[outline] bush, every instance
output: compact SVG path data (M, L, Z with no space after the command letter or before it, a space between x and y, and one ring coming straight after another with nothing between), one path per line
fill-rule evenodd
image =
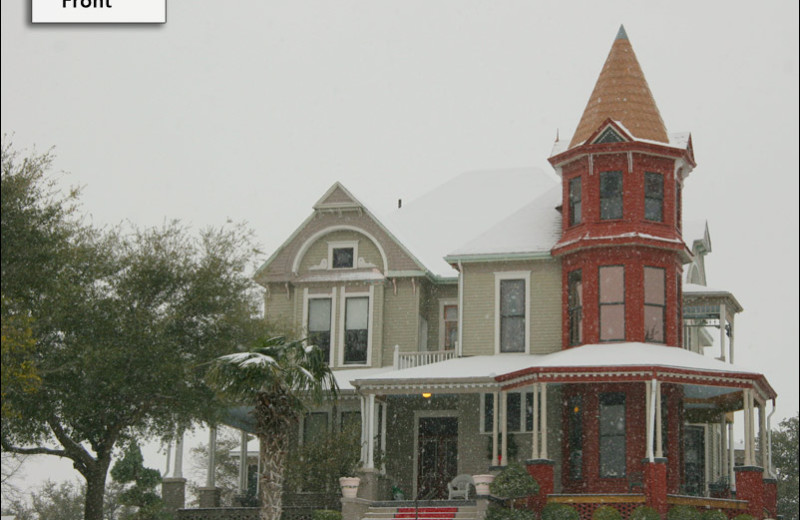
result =
M592 520L622 520L622 515L618 510L611 506L604 505L597 508L594 512L592 516Z
M490 490L493 495L508 499L516 499L538 494L539 490L539 485L520 463L512 463L506 467L494 480L490 485Z
M340 511L332 510L326 510L314 510L312 513L312 520L342 520L342 514Z
M667 516L667 520L701 520L701 516L699 512L694 508L690 506L682 505L678 505L671 508L668 512Z
M701 516L701 520L727 520L727 515L720 510L716 509L717 510L706 510L702 512Z
M513 509L494 506L490 506L486 515L485 520L534 520L535 516L534 512L526 509Z
M654 509L648 506L640 506L633 510L631 514L628 518L628 520L661 520L660 514Z
M755 520L754 517L748 514L741 514L739 515L735 516L733 520Z
M573 507L563 504L551 503L553 504L548 504L542 509L541 520L580 520L580 515Z

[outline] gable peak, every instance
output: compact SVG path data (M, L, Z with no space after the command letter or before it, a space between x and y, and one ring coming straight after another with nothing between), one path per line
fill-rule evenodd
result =
M316 210L322 210L356 208L363 208L362 203L347 190L341 183L337 181L333 184L317 202L312 206Z

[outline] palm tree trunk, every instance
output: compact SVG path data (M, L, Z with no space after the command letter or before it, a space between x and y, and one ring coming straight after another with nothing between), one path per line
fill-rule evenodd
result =
M273 431L267 434L263 433L259 434L261 468L259 478L261 508L260 513L260 520L280 520L282 512L282 497L285 469L289 444L289 434L288 429L284 428L279 431Z

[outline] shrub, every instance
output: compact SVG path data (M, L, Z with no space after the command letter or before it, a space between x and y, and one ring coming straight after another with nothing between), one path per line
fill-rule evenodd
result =
M504 498L511 499L516 499L538 494L539 490L539 485L520 463L512 463L506 467L494 480L490 485L490 490L493 495Z
M312 513L312 520L342 520L342 514L340 511L332 510L327 510L323 509L321 510L314 510Z
M622 520L622 516L618 510L611 506L604 505L597 508L594 512L592 516L592 520Z
M495 506L490 506L486 515L485 520L535 520L535 512L525 509L513 509Z
M720 510L716 509L717 510L706 510L702 512L701 516L701 520L727 520L727 515Z
M548 504L542 509L541 520L580 520L580 515L573 507L563 504L551 503L553 504Z
M654 509L648 506L640 506L633 510L633 511L627 520L661 520L660 514Z
M755 520L754 517L748 514L741 514L739 515L735 516L733 520Z
M700 513L694 508L690 506L682 505L676 505L669 510L667 516L667 520L701 520Z

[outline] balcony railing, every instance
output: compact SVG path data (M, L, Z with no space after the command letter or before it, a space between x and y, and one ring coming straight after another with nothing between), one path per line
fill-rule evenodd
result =
M395 345L394 354L394 366L395 370L417 367L448 360L456 357L456 353L455 349L451 350L426 351L420 352L399 352L399 345Z

